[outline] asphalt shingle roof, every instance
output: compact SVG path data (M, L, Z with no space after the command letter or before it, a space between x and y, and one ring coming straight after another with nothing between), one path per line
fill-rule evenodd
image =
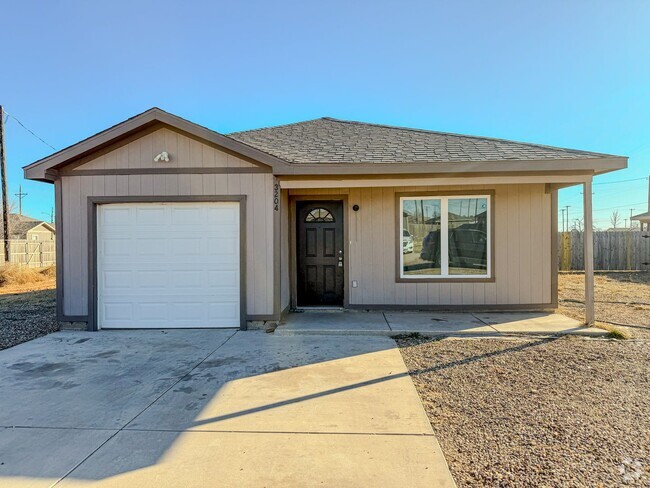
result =
M44 222L44 221L32 218L24 215L14 214L9 214L9 221L10 239L26 239L27 233L30 230ZM0 216L0 239L2 239L4 226L1 215Z
M232 133L227 136L291 163L415 163L438 162L469 162L515 160L547 160L601 158L610 156L604 154L489 138L349 121L326 117L319 119L279 126Z

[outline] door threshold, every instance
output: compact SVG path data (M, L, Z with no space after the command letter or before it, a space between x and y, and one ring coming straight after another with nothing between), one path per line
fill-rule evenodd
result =
M343 307L335 306L299 306L291 311L295 313L308 312L316 311L337 312L341 312L345 310Z

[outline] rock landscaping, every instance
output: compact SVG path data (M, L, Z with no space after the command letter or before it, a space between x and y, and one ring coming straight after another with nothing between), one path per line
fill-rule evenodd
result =
M49 289L19 292L17 288L12 288L12 293L6 294L4 289L0 287L0 350L8 348L13 346L59 330L59 326L56 320L55 290L50 285Z
M596 319L604 326L614 326L632 338L650 339L650 272L610 272L595 274L595 301ZM584 273L560 273L558 280L559 288L559 305L558 313L580 320L584 320Z
M514 340L484 339L448 339L433 341L420 338L405 338L397 341L458 487L531 487L546 486L579 487L650 486L650 342L575 338Z

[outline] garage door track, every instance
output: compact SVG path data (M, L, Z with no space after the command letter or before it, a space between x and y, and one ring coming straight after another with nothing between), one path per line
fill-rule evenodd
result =
M145 331L61 332L0 352L0 486L197 486L455 486L442 453L394 341L384 337L308 336L280 337L260 332L238 332L223 330L153 330Z

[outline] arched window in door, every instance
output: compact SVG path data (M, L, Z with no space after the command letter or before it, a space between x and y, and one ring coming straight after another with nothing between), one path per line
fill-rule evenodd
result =
M335 220L333 216L327 209L323 208L315 208L310 211L307 215L305 219L305 223L316 222L334 222Z

